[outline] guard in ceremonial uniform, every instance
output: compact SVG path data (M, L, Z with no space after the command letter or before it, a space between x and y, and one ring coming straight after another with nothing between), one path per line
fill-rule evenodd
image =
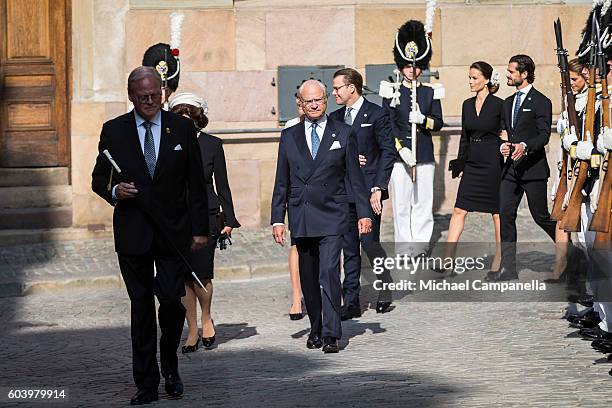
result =
M147 49L143 56L142 65L155 68L162 78L163 108L168 111L168 100L172 93L176 92L179 84L180 74L180 67L179 50L181 39L181 31L184 14L175 12L170 15L171 24L171 37L170 44L162 43L155 44Z
M567 124L562 121L557 130L565 130L563 138L563 147L569 154L568 164L573 166L577 159L589 163L587 180L581 188L580 230L577 234L578 241L588 250L589 264L587 275L587 292L593 297L581 299L580 303L588 305L592 301L593 308L589 308L581 312L567 315L570 325L581 329L580 334L586 339L594 340L593 346L598 350L612 352L612 315L610 267L609 251L600 251L594 250L597 232L593 228L593 217L596 210L610 211L608 201L600 199L602 173L602 157L606 152L606 142L612 147L612 139L609 135L609 97L610 87L606 85L612 79L608 67L611 57L612 49L601 49L609 42L607 37L600 40L600 35L608 31L609 21L609 5L597 4L589 16L583 35L583 40L577 54L583 63L588 59L591 69L590 73L586 74L588 82L593 83L597 79L591 77L597 69L597 76L602 79L602 84L598 83L597 96L595 104L596 113L591 137L583 138L586 131L585 106L592 102L586 97L581 97L581 93L576 94L576 108L578 119L577 129L562 129ZM591 28L595 26L594 20L598 20L600 27L599 35L593 33ZM604 65L604 57L609 63Z
M408 255L418 255L427 251L433 230L433 188L435 165L431 132L442 129L443 121L440 99L443 95L443 90L418 81L420 74L428 68L432 53L431 39L420 21L410 20L401 26L396 36L394 51L394 59L397 66L395 83L381 82L380 94L383 98L383 107L389 115L396 147L399 153L391 175L395 238L395 243L416 243L407 247ZM414 91L417 99L412 100Z

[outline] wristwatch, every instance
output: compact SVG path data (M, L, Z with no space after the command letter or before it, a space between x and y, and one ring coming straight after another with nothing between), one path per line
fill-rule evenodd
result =
M521 146L522 144L524 148L524 155L526 156L528 153L528 148L526 143L524 142L520 142Z
M375 187L377 186L371 188L371 193L377 192L383 190L379 187Z

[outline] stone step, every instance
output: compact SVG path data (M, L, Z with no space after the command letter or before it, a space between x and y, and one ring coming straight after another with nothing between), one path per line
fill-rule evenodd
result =
M112 237L112 230L91 230L87 228L68 227L68 228L32 229L10 229L0 230L0 247L15 246L20 245L62 241L81 240L104 238Z
M72 186L68 185L55 185L53 186L40 186L18 187L0 187L0 209L8 209L54 207L70 206L72 202Z
M59 207L37 208L16 208L0 209L0 230L13 229L30 229L53 228L68 227L72 225L72 206L61 206Z
M65 185L69 184L69 169L66 167L55 167L51 168L0 168L0 187L27 186L40 186L61 185Z

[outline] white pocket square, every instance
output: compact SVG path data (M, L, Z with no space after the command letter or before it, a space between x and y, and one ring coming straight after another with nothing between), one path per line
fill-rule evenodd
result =
M360 127L368 127L373 125L371 124L369 124L365 123L360 125L362 126Z
M528 108L523 108L523 111L525 112L529 112L532 110Z
M333 142L329 150L333 150L340 149L341 147L340 143L337 140Z
M174 151L180 151L182 150L182 146L179 144L177 144L174 149Z

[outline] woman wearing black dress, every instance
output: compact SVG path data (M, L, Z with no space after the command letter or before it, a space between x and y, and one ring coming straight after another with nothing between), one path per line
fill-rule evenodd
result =
M460 184L454 209L449 226L448 241L454 243L458 241L464 228L465 218L468 212L482 212L491 214L495 228L495 235L496 243L500 243L499 196L499 190L503 160L499 150L500 142L501 120L503 100L493 95L499 89L499 75L487 62L479 61L472 64L469 71L469 80L470 90L477 95L464 101L462 109L462 131L458 155L458 161L464 163ZM496 270L499 266L499 258L497 255L491 269Z
M204 171L203 175L207 190L209 211L209 226L210 232L208 243L202 250L191 253L191 264L207 291L199 287L190 274L186 276L185 283L186 295L181 299L186 309L186 319L188 324L189 332L186 342L182 349L183 353L197 351L199 340L196 304L196 300L200 302L202 326L202 345L207 348L211 347L215 341L215 327L210 313L213 290L212 280L214 276L214 255L219 236L223 234L231 234L233 228L240 227L234 212L232 197L228 180L224 152L221 139L202 132L208 123L206 103L202 99L191 93L178 93L171 99L169 107L172 112L188 117L194 121L195 126L199 129L198 138Z

